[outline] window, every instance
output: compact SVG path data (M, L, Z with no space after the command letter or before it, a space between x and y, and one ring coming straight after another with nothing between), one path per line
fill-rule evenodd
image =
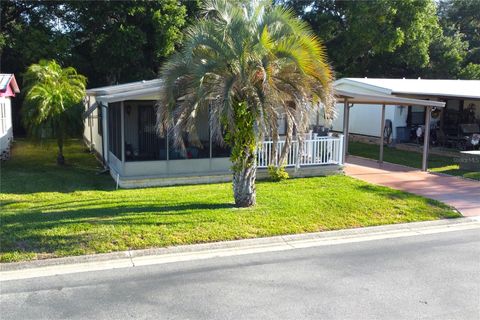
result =
M409 106L409 113L407 117L407 124L410 126L414 126L423 125L425 122L425 109L424 107L414 106Z
M99 135L102 136L103 134L103 120L102 122L103 117L102 116L103 108L101 104L99 104L97 108L97 130Z
M0 134L2 134L6 133L7 129L7 120L6 109L6 105L4 101L0 102Z

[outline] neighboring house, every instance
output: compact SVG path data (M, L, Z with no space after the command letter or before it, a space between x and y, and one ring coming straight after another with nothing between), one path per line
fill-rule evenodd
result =
M160 98L161 80L151 80L91 89L87 90L86 102L84 139L93 152L101 159L105 167L121 187L132 187L226 181L231 180L229 149L215 143L210 138L208 111L198 114L197 134L201 144L194 145L188 142L188 132L185 132L186 149L182 151L174 147L167 131L162 135L157 134L156 125L156 102ZM320 130L318 134L311 132L299 150L298 142L294 144L286 164L290 168L297 167L296 175L319 175L338 170L342 164L343 144L341 136L337 137L320 136ZM259 149L258 158L259 175L265 174L265 169L270 162L272 141L264 141ZM319 120L319 116L313 116L312 129L316 129ZM279 120L279 131L285 130L284 122ZM279 142L280 148L284 142Z
M12 109L11 98L20 92L15 78L13 74L0 74L0 158L3 160L8 159L10 155L10 146L13 139L12 116Z
M442 80L408 79L355 78L354 78L343 78L335 81L334 88L362 94L393 95L400 97L446 102L445 107L432 111L431 123L438 140L442 139L454 146L464 147L465 141L455 139L471 131L476 131L480 122L480 80ZM385 119L391 121L393 138L397 142L405 142L414 141L417 133L417 129L425 124L425 108L418 106L403 107L392 105L386 105ZM350 124L349 129L350 133L376 137L380 137L381 125L381 107L377 104L358 106L354 104L350 111ZM338 116L333 122L332 129L336 131L343 131L343 105L338 105Z

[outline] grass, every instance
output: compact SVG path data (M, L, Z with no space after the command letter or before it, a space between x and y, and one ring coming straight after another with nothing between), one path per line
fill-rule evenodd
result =
M55 165L55 147L51 144L41 146L25 141L17 141L14 146L12 159L1 166L0 261L7 262L155 247L308 232L457 217L457 213L450 208L438 202L387 188L372 185L344 176L336 176L286 180L282 182L257 182L258 203L254 208L240 209L234 208L230 183L125 190L114 190L113 180L108 175L97 175L98 166L92 155L86 152L80 141L72 141L67 145L65 153L68 164L65 168Z
M480 172L468 171L460 170L459 166L454 157L434 155L430 154L428 163L429 171L441 173L473 179L480 180ZM422 154L417 152L401 150L389 147L385 147L384 152L384 161L392 163L399 164L415 168L421 168L422 158ZM349 141L349 153L352 155L373 159L378 159L379 155L379 147L378 145Z

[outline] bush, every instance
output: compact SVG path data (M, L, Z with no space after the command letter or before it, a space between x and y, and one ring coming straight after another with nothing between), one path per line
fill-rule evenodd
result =
M289 174L286 171L284 166L277 167L272 165L271 165L269 166L268 167L268 172L271 180L274 181L280 181L285 180L289 178Z

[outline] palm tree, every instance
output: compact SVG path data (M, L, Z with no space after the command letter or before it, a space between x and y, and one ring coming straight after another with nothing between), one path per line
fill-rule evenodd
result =
M290 146L294 129L299 139L307 131L310 116L321 104L330 113L333 109L332 71L326 60L325 50L308 25L297 18L291 10L271 5L271 1L242 1L217 0L206 3L203 17L187 30L182 50L171 57L165 64L161 73L164 83L162 99L158 102L157 121L159 132L171 130L177 146L183 146L182 132L194 133L196 129L196 116L202 110L209 110L211 133L215 143L230 145L232 151L231 155L235 204L240 207L255 205L256 152L257 144L266 137L278 141L278 119L283 113L287 121L287 142L280 155L282 163Z
M63 68L54 60L48 61L42 60L37 64L33 64L29 67L24 75L24 85L26 89L26 94L23 106L23 120L27 129L31 134L45 136L46 134L56 136L58 148L57 164L64 164L63 146L65 137L71 132L78 128L79 123L81 126L81 118L78 113L79 108L77 108L85 95L86 85L86 78L71 67Z

